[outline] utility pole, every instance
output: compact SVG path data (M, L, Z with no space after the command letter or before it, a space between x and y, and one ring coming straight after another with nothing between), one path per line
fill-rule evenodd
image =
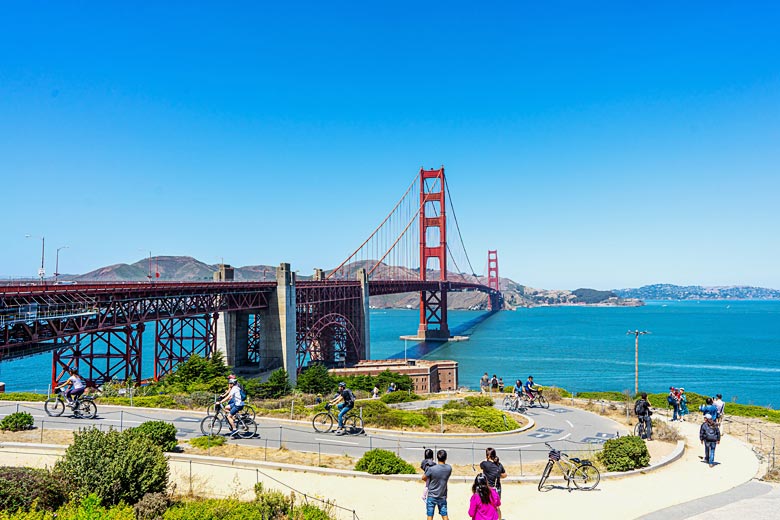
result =
M630 330L625 334L630 335L635 335L635 395L639 394L638 393L638 339L640 335L650 334L650 331L641 331L637 330L631 331Z
M59 247L56 251L55 270L54 277L55 275L55 284L57 283L59 274L58 263L59 254L60 250L65 249L70 247L66 245L64 246Z

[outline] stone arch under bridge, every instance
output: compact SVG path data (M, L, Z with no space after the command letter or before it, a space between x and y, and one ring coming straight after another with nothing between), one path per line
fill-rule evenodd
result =
M357 363L361 358L361 336L354 324L346 317L339 313L329 313L318 319L304 334L297 348L297 367L298 373L310 363L320 363L328 367L340 367Z

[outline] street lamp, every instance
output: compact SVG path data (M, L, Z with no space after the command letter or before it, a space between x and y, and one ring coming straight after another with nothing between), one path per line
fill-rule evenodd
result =
M45 238L43 235L41 238L42 242L41 257L41 265L38 271L38 276L42 285L44 283L45 271L44 265L45 255ZM24 238L32 238L31 234L26 234Z
M639 394L638 393L638 339L640 335L645 335L651 333L648 331L641 331L637 330L631 331L630 330L625 334L630 335L635 335L635 395Z
M55 275L55 283L57 283L59 274L60 274L58 268L58 262L59 254L60 250L65 249L70 247L66 245L64 246L59 247L56 251L55 270L54 277Z

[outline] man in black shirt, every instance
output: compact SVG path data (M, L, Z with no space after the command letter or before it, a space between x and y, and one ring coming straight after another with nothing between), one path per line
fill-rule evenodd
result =
M646 430L645 437L648 440L652 440L652 422L651 418L652 412L651 407L647 398L647 393L643 392L640 399L636 401L635 408L635 412L639 421L644 422Z

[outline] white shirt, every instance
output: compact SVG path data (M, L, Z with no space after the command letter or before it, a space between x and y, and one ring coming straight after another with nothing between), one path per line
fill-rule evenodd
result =
M80 390L85 388L85 384L83 380L79 377L77 375L73 375L69 377L68 382L72 383L72 389L75 390Z
M233 385L228 394L229 399L229 403L231 398L234 406L241 406L243 403L240 393L240 389L238 385Z
M723 415L723 411L725 406L725 402L719 399L716 399L713 403L716 407L719 416Z

